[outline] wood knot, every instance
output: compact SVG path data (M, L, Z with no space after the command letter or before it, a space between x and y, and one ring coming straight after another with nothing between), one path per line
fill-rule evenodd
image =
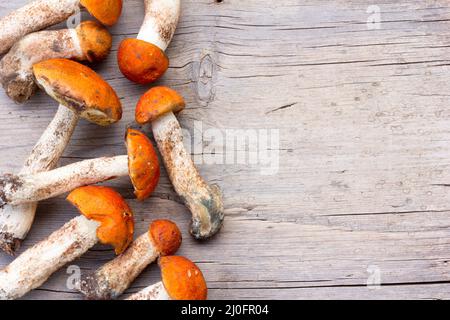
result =
M214 96L214 79L216 72L216 65L213 58L210 53L207 53L202 56L198 65L198 68L193 69L197 72L194 76L194 80L197 85L197 94L199 101L204 103L206 105L213 100Z

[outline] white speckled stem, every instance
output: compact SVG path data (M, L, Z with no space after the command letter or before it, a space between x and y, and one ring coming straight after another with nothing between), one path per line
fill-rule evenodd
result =
M53 169L64 151L73 133L79 118L76 114L64 106L60 105L53 119L42 135L30 154L30 155L20 173L22 175L28 175ZM11 255L17 250L20 245L21 240L25 238L34 220L37 202L32 202L26 204L15 206L7 205L0 209L0 248Z
M122 294L148 265L152 263L158 258L159 254L150 238L149 233L147 232L134 241L126 251L97 270L94 274L83 277L77 286L79 291L85 295L87 299L112 299L116 298Z
M5 203L15 205L30 202L40 201L46 199L52 198L75 189L79 187L93 184L128 175L128 155L105 158L99 158L82 161L52 170L25 176L21 175L17 177L5 176L0 178L0 192L4 197Z
M168 294L162 282L159 282L146 288L132 295L125 300L172 300Z
M6 16L0 20L0 54L7 52L16 42L29 33L43 29L49 26L57 24L65 20L73 14L79 8L80 0L37 0L32 2L31 2Z
M82 50L76 29L64 29L60 30L42 31L29 34L16 43L0 62L0 81L6 92L9 97L18 103L22 103L28 100L37 89L37 86L34 81L32 71L32 66L36 63L45 60L57 58L63 58L81 60L85 60L86 58Z
M24 252L0 272L0 300L10 300L20 298L28 292L40 286L56 271L69 262L74 260L82 255L98 242L96 231L99 226L98 222L92 221L87 219L83 216L79 216L65 224L62 228L54 232L46 239L38 243Z
M144 0L145 10L145 17L137 38L138 39L154 44L164 51L166 50L174 34L179 19L181 8L181 0Z
M160 117L152 122L153 133L164 162L171 181L177 193L184 201L192 214L191 234L197 239L208 239L220 230L223 222L224 212L221 191L216 185L209 186L200 175L184 145L182 131L179 123L173 113L169 113Z

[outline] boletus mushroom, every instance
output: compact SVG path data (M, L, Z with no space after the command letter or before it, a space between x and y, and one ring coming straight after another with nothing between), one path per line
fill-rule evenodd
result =
M42 31L29 34L16 43L0 62L0 81L7 95L13 100L18 103L22 103L28 100L38 88L33 79L33 65L44 60L59 58L63 58L72 59L80 61L97 62L105 59L111 49L112 41L112 37L104 26L94 21L84 21L77 28L60 30Z
M127 300L207 300L207 285L201 270L191 261L183 257L177 256L160 257L159 264L161 269L162 281L157 283L142 290L137 293L130 296Z
M74 190L66 199L80 210L81 215L71 220L58 230L54 232L46 239L38 243L18 256L13 262L0 271L0 299L5 300L17 299L41 285L56 271L69 262L74 260L82 255L99 242L113 246L117 255L125 251L133 239L134 227L133 213L127 203L117 192L110 188L97 186L88 186Z
M121 119L122 113L121 103L114 90L101 77L88 67L67 59L52 59L35 64L33 69L37 84L60 104L55 116L35 146L19 175L29 175L39 172L47 171L55 167L57 162L65 149L80 118L84 118L96 124L104 126L115 123ZM12 254L17 250L21 242L26 236L33 222L36 209L36 202L17 206L5 206L0 209L0 248L6 252Z
M117 22L121 14L122 8L122 0L36 0L29 3L6 16L0 20L0 55L6 52L17 42L27 34L44 29L50 26L55 25L65 20L75 13L82 7L86 8L92 16L93 16L103 24L107 26L112 26Z
M181 127L174 113L182 110L185 106L184 99L175 91L166 87L154 87L144 94L140 99L137 105L135 118L137 123L143 125L151 122L153 133L167 170L168 174L176 192L181 197L192 214L191 234L197 239L201 240L210 238L218 232L222 226L224 218L224 210L221 189L216 185L208 185L200 175L191 158L184 147Z
M180 0L144 0L145 12L144 20L138 35L136 39L126 39L121 42L118 52L118 64L121 71L125 77L134 82L141 84L148 84L157 80L167 71L169 64L169 60L164 52L167 48L175 32L178 22L180 14Z
M34 202L52 198L79 187L106 181L115 178L129 175L133 185L137 199L142 201L149 197L158 184L160 173L159 160L151 142L147 136L138 130L129 128L125 137L128 154L119 156L98 158L78 162L52 170L25 176L16 176L7 174L0 177L0 205L17 205L30 202Z
M169 255L173 255L179 248L182 240L181 233L175 223L167 220L156 220L150 224L149 230L134 241L125 252L100 268L94 273L82 277L77 284L78 290L84 294L87 299L112 299L116 298L124 292L145 268L159 257Z

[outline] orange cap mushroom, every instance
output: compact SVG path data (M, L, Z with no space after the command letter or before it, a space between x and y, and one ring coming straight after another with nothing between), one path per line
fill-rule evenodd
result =
M143 133L137 130L128 127L126 137L126 144L128 152L128 166L130 178L134 187L134 192L138 200L142 201L149 197L156 187L159 181L160 175L160 166L157 154L149 138Z
M174 222L167 220L156 220L150 225L149 230L149 235L152 242L161 256L173 255L179 248L181 244L182 240L182 236L180 231L178 227Z
M128 289L132 283L147 266L154 262L157 258L165 255L174 254L180 246L181 242L181 233L175 223L167 220L157 220L152 222L147 232L140 236L129 246L127 250L95 271L95 273L84 275L78 280L75 286L88 299L112 299L116 298Z
M171 298L175 300L206 300L207 296L207 287L206 282L200 269L192 262L184 257L175 256L160 257L159 263L161 270L164 287Z
M140 99L136 107L135 116L136 122L140 124L145 124L153 121L159 117L170 112L176 113L182 111L185 107L185 102L182 96L180 95L174 90L170 88L162 86L158 86L147 91Z
M118 64L123 75L131 81L141 84L148 84L153 82L160 78L167 70L169 65L169 60L164 52L160 48L155 45L145 41L136 39L126 39L121 42L118 51Z
M88 10L90 14L100 21L103 25L111 26L115 24L118 20L121 14L122 10L122 0L81 0L80 2L82 6L83 6Z
M68 195L67 200L75 206L87 219L99 222L100 226L97 230L97 237L101 243L112 245L115 249L116 254L122 253L129 245L133 241L134 225L133 212L121 195L111 188L99 186L88 186L77 188Z
M112 37L105 27L94 21L83 21L76 29L80 45L84 56L90 63L100 61L106 58L110 51L112 44Z
M83 118L96 124L105 126L116 122L120 120L122 116L122 109L120 101L117 95L110 85L91 69L79 63L66 59L50 59L33 65L33 70L37 84L58 102L68 107Z

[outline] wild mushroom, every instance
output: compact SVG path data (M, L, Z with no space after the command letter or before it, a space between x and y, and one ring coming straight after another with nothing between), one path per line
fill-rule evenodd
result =
M218 232L223 224L224 216L223 202L220 188L216 185L209 186L200 175L191 158L184 147L181 127L173 113L181 111L185 106L183 98L175 91L166 87L154 87L142 96L136 107L136 122L142 125L151 122L154 136L163 159L170 178L177 194L183 199L192 214L191 234L197 239L208 239Z
M98 23L93 21L84 21L75 29L68 29L48 31L42 31L29 34L16 43L0 62L0 81L8 96L17 103L22 103L28 100L37 89L33 76L32 66L36 63L49 59L60 58L74 59L80 61L84 61L95 62L103 60L108 54L111 48L112 42L112 38L107 29Z
M80 117L101 125L106 125L117 122L121 119L122 112L121 103L113 89L98 75L87 67L75 62L64 59L53 59L36 64L33 68L36 81L51 96L61 104L54 118L34 148L21 172L22 176L49 170L55 167L57 162L64 150ZM6 206L0 209L0 248L6 252L12 254L16 251L22 241L26 236L33 222L36 209L36 203L17 206Z
M16 176L7 174L0 177L0 205L17 205L25 203L39 201L54 197L82 186L94 184L115 178L129 175L135 190L137 199L142 201L149 197L158 184L160 173L159 160L151 142L146 135L137 130L129 128L126 135L126 142L128 154L119 156L98 158L82 161L52 170L25 176Z
M29 3L6 16L0 20L0 55L6 52L20 39L28 34L62 22L78 11L80 7L86 8L90 13L104 25L111 26L117 22L121 14L122 8L122 0L36 0Z
M137 293L130 296L127 300L207 300L207 287L206 282L200 269L192 262L184 257L176 256L168 256L166 257L161 257L159 261L162 277L162 281L146 288Z
M113 260L109 262L92 274L82 277L77 284L78 290L84 294L87 299L112 299L116 298L124 292L145 268L156 260L160 256L172 255L179 249L182 239L180 231L174 222L166 220L156 220L150 226L148 231L133 242L125 252Z
M134 227L133 214L130 208L120 194L108 187L89 186L74 190L66 199L79 209L82 215L69 221L61 228L50 235L47 239L40 242L24 252L0 272L0 299L5 300L18 299L31 290L40 286L56 271L67 263L81 256L98 242L114 246L116 254L121 254L129 245L133 238Z
M121 72L131 81L141 84L147 84L156 81L167 71L170 62L164 52L167 48L175 32L178 22L181 10L180 0L144 0L145 12L145 17L142 26L136 39L126 39L121 42L118 52L118 62Z

